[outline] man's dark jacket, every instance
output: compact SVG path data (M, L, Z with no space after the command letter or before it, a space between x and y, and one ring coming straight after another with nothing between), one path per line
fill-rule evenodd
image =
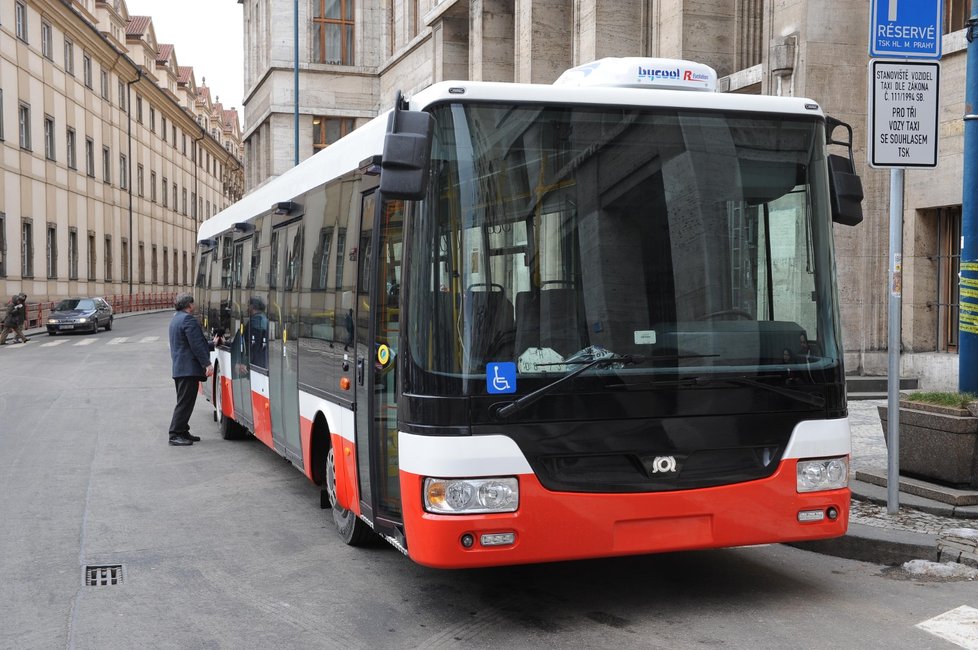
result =
M175 313L169 326L169 343L172 360L172 378L196 377L202 380L206 378L206 369L210 364L209 352L212 348L211 343L207 340L197 319L187 312L180 311Z

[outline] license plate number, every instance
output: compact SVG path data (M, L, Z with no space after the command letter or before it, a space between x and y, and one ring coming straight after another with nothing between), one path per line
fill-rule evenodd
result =
M61 329L74 329L74 325L60 325Z

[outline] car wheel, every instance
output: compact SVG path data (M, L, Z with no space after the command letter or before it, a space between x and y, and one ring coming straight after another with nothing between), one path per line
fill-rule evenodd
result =
M98 321L96 317L93 322L92 330L91 333L93 334L97 334L99 329Z
M331 507L332 518L343 541L350 546L365 546L374 540L373 531L357 516L351 511L339 505L337 501L336 488L335 454L331 445L326 458L326 487Z
M114 317L110 316L105 326L105 330L107 331L111 331L112 330L113 322L113 318Z
M48 330L48 335L53 337L54 336L56 335L56 332L52 330Z

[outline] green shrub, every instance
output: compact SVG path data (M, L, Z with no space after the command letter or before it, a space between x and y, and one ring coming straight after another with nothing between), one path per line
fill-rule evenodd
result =
M905 394L905 398L911 401L913 401L956 408L966 408L969 403L978 400L978 396L972 393L942 392L913 392Z

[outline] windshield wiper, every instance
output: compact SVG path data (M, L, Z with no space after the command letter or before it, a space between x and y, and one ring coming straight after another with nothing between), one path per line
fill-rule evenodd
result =
M755 378L746 376L720 376L716 377L706 376L700 376L689 381L695 385L708 385L720 383L726 383L754 387L784 396L800 402L821 408L825 406L825 400L823 396L795 389L767 384L759 381Z
M534 391L511 402L498 402L491 407L491 412L496 418L504 419L532 404L559 386L590 369L601 365L617 363L628 365L644 362L645 358L637 355L611 355L585 361L579 360L569 360L561 363L584 363L580 367L576 368L554 381Z

